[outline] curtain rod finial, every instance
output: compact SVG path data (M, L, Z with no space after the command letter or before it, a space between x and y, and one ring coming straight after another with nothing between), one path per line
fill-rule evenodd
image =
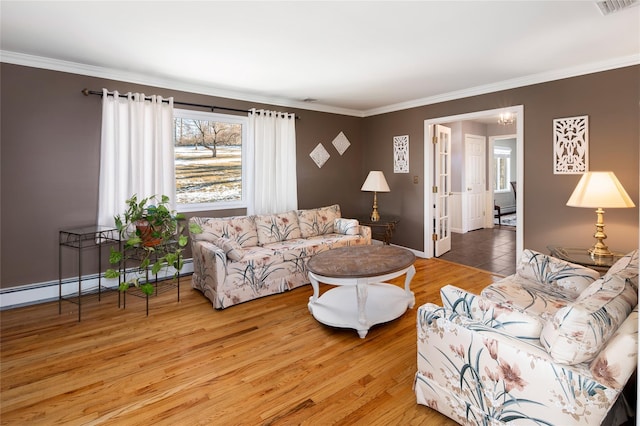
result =
M89 94L89 89L85 88L81 91L85 96L89 96L90 92Z

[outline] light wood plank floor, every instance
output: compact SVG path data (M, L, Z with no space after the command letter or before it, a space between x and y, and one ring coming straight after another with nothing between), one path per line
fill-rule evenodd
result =
M95 298L84 303L82 322L77 322L77 306L63 302L63 313L59 316L57 302L10 310L1 312L1 373L0 417L2 424L56 424L279 425L361 424L366 425L455 425L452 421L430 409L416 404L412 387L416 366L416 308L427 302L439 303L439 287L449 283L477 292L500 276L437 259L419 259L416 263L417 273L412 283L417 305L395 321L372 328L364 340L353 330L330 328L315 321L307 309L307 301L312 292L309 286L216 311L200 293L191 289L189 277L181 280L181 301L177 303L175 289L150 299L150 316L145 316L144 300L128 296L126 309L117 309L117 293L108 293L99 303ZM403 277L394 281L402 286Z

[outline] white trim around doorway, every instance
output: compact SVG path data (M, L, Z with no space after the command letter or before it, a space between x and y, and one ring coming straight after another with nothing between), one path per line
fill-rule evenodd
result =
M524 105L517 105L508 107L444 117L424 120L424 139L425 143L424 156L424 198L425 202L424 215L424 251L426 259L434 256L432 237L432 228L429 224L433 224L433 210L430 206L432 197L431 192L433 186L432 177L432 169L433 159L432 151L429 147L433 136L431 130L433 125L461 121L469 121L510 112L516 116L516 139L517 153L516 157L518 190L518 196L516 200L516 211L517 215L516 226L516 262L519 262L520 256L524 248L524 211L523 207L524 191Z

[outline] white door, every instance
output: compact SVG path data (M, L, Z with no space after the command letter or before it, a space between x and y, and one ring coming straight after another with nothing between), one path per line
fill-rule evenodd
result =
M486 151L485 147L486 143L486 137L465 134L465 173L467 216L466 218L468 231L484 228L485 217L485 193L486 183L485 173Z
M433 146L434 152L434 166L433 187L432 191L434 210L434 228L432 237L434 241L434 255L437 257L451 250L451 226L450 205L451 183L451 129L441 125L435 125L434 132Z

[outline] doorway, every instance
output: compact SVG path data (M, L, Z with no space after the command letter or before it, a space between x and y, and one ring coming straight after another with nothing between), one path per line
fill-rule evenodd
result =
M516 156L517 178L519 192L515 206L517 222L516 227L516 261L519 261L519 255L523 249L524 232L523 225L524 221L523 202L524 195L522 191L524 187L523 174L524 155L523 151L524 107L520 105L506 108L496 109L426 120L424 124L425 140L431 143L435 134L435 125L443 125L447 123L482 120L495 119L502 113L512 113L516 118L516 130L515 134L517 150ZM437 186L433 178L436 159L432 149L425 147L424 176L429 179L425 184L425 193L424 244L426 257L434 257L435 253L433 236L434 224L437 218L436 213L441 207L437 204L440 202L438 194L432 191ZM484 206L483 213L485 227L493 227L493 190L492 185L485 185ZM493 177L493 156L489 155L487 179L492 182ZM488 146L485 152L493 152L493 146ZM455 201L450 208L456 209ZM463 197L465 203L467 203L466 197Z

